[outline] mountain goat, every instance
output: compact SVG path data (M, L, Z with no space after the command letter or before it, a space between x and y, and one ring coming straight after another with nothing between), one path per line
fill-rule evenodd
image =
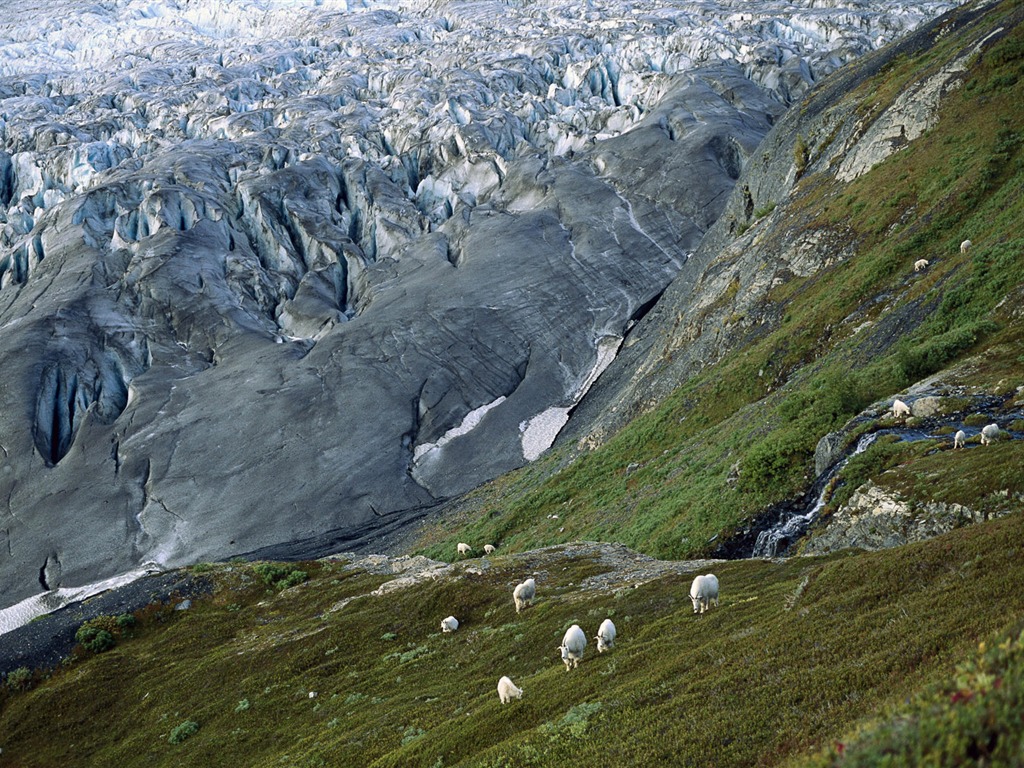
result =
M965 448L966 433L962 430L958 430L954 436L954 449L961 448Z
M597 651L602 654L605 650L609 650L614 646L614 642L616 635L616 628L611 619L607 618L601 623L596 637L597 643Z
M536 593L536 584L534 578L529 578L514 588L513 595L517 614L525 606L532 603Z
M929 264L929 260L921 258L913 263L914 271L917 272L921 271L927 268Z
M523 691L514 684L508 676L502 676L499 681L497 686L497 690L500 700L503 705L507 703L513 698L518 699L522 698Z
M458 620L453 616L449 616L441 621L441 626L442 632L447 633L453 632L457 630L459 626Z
M986 445L998 439L1000 432L999 424L993 423L982 428L981 435L981 444Z
M895 399L891 407L894 417L907 417L911 415L911 409L906 403L899 399Z
M696 576L691 584L690 595L693 604L694 612L702 614L709 609L712 603L718 608L719 602L719 583L717 577L712 574Z
M961 243L960 248L960 253L964 254L968 253L972 246L972 240L966 239Z
M578 663L582 661L584 652L587 642L586 636L582 629L577 624L573 624L566 632L559 648L561 654L561 658L566 667L566 671L577 667Z
M459 555L464 557L469 555L473 549L467 543L461 542L457 544L457 548Z
M488 555L493 554L496 550L496 546L489 544L484 545L484 552Z

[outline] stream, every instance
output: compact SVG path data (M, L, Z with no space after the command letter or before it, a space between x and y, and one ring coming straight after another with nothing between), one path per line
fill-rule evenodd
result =
M938 430L947 427L964 430L969 440L981 432L981 426L967 426L962 423L965 414L961 413L949 416L929 418L925 424L913 427L895 426L882 428L861 436L854 447L846 452L815 480L808 492L798 497L781 502L773 506L748 528L718 547L714 556L732 559L745 558L771 558L783 555L809 528L825 505L830 483L852 458L868 449L882 435L895 435L902 441L937 440L952 443L954 434L938 434ZM998 417L988 414L990 421L1005 424L1024 418L1024 412L1019 411L1010 413L1000 413ZM1003 439L1024 439L1024 433L1009 430L1002 428ZM854 420L847 428L854 428L870 418L865 417ZM979 444L969 444L964 450L983 449Z

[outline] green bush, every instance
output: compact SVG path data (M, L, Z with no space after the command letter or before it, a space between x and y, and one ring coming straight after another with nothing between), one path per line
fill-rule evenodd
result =
M183 742L196 733L199 729L199 724L191 720L186 720L174 728L171 732L168 738L168 742L172 744L178 744Z
M116 644L113 634L107 630L99 627L87 622L78 629L75 636L76 642L82 645L85 649L95 653L100 653L110 649Z
M32 672L26 667L20 667L13 670L6 675L6 683L8 687L13 690L24 690L28 688L32 679Z
M293 568L291 565L282 563L259 563L253 566L254 570L268 586L278 589L284 589L302 583L307 580L308 574L304 571Z

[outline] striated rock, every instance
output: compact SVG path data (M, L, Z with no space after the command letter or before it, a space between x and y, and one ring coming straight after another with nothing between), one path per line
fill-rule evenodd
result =
M831 432L822 437L817 443L814 454L815 476L819 477L836 463L842 454L848 436L843 432Z
M920 418L928 418L942 413L944 398L939 396L929 395L927 396L919 397L910 404L912 416Z
M802 546L801 554L822 554L850 547L872 550L894 547L935 537L959 527L983 521L992 517L959 504L942 502L914 503L902 498L894 492L883 488L869 481L854 492L849 501L824 520ZM995 513L995 517L1005 514L1009 510Z

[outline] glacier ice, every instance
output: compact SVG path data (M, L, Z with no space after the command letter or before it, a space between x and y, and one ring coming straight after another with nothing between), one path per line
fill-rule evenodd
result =
M667 285L713 221L744 163L779 113L823 75L956 4L953 0L842 2L838 0L615 0L507 2L488 0L36 0L0 17L0 350L6 385L1 389L0 606L39 593L39 564L61 551L60 588L96 582L155 558L165 566L250 553L312 555L355 543L541 454L608 357L604 337L620 338Z

